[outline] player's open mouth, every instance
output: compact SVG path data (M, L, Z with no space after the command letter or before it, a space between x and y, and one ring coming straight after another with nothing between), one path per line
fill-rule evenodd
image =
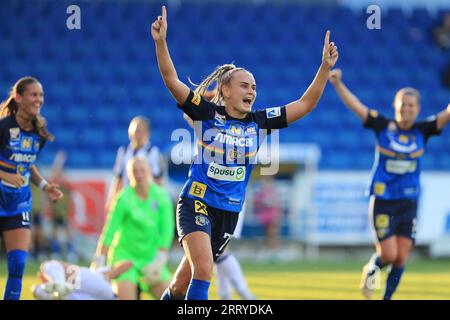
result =
M243 102L249 105L250 107L252 100L251 98L245 98L244 97Z

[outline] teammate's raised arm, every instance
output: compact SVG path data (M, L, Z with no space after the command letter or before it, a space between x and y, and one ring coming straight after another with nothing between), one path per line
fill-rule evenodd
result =
M352 111L364 122L367 120L369 108L362 103L346 86L342 81L342 71L339 69L335 69L330 72L329 79L331 83L335 89L343 103Z
M335 46L334 42L329 43L330 31L327 31L325 36L323 49L322 62L316 75L311 84L300 99L297 100L286 105L286 116L288 124L289 124L301 118L313 110L317 104L322 94L327 82L329 72L337 62L338 56L337 46Z
M166 40L167 30L167 14L166 7L162 5L162 16L158 16L151 26L151 34L156 46L156 53L159 69L164 82L166 86L174 97L178 104L183 104L186 100L190 91L189 87L179 80L177 73L170 56Z
M437 128L438 130L442 130L450 121L450 103L449 103L446 109L440 112L437 116Z

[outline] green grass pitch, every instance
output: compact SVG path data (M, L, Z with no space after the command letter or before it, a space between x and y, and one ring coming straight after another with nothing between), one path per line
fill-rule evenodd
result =
M258 299L282 300L315 299L313 300L331 299L360 300L362 296L358 288L361 272L361 267L365 261L348 261L344 262L328 261L321 262L303 262L284 264L257 264L243 263L243 269L250 287ZM450 260L414 260L409 263L394 299L401 300L420 299L450 300ZM29 263L27 268L23 284L22 299L33 299L30 289L31 285L38 281L35 275L39 267L35 264ZM3 295L6 278L6 260L0 260L0 290ZM218 299L216 282L213 278L210 293L210 299ZM375 292L374 298L381 299L381 290ZM382 284L387 274L383 272ZM173 271L176 266L171 266ZM144 299L149 297L144 294Z

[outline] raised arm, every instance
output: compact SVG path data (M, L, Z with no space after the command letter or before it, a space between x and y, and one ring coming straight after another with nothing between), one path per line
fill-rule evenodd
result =
M438 130L442 130L450 121L450 103L449 103L446 109L440 112L437 116L437 128Z
M288 124L289 124L301 118L313 110L317 104L325 88L330 70L336 64L338 57L338 52L336 47L333 42L329 43L330 31L327 31L325 36L322 59L322 62L314 79L301 98L286 105L286 116Z
M345 105L352 111L364 122L366 121L369 113L369 108L362 103L346 86L342 81L342 71L339 69L335 69L330 72L329 79L340 98Z
M152 37L155 42L157 59L160 72L163 79L164 83L174 97L178 104L182 105L186 100L190 91L189 87L179 80L177 73L170 56L166 40L167 28L167 14L166 7L162 5L162 16L158 16L151 26L151 33Z

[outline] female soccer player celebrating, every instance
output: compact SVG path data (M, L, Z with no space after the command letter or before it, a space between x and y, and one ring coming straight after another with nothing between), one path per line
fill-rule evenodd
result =
M53 140L53 136L48 133L45 122L40 113L44 98L42 86L37 79L30 77L25 77L18 80L12 89L8 98L0 106L0 112L3 117L0 122L0 231L7 251L8 271L8 277L3 299L14 300L20 299L24 269L31 239L31 222L30 215L32 208L32 200L30 188L30 180L41 188L53 202L59 200L63 195L56 184L50 184L41 176L34 163L39 152L48 140Z
M394 120L387 119L374 110L370 109L358 100L343 83L341 70L337 69L330 72L330 81L344 104L362 120L365 127L374 130L377 139L375 163L370 188L370 197L369 214L377 237L376 252L364 268L361 283L361 288L366 298L370 298L379 278L379 270L388 265L392 266L388 276L384 296L386 300L391 298L399 283L407 260L414 243L416 230L417 212L417 201L420 190L419 180L420 172L420 159L424 152L427 141L432 135L440 134L442 130L450 120L450 105L436 116L429 120L421 122L415 122L420 110L420 95L418 91L412 88L404 88L398 91L394 100L395 115Z
M252 160L259 147L260 129L275 129L282 128L306 115L314 109L324 90L330 70L336 63L338 56L337 47L329 41L330 31L326 33L321 65L311 85L301 98L282 107L278 107L252 112L252 106L256 97L256 84L253 75L247 70L230 65L220 66L193 91L180 80L170 57L166 40L167 26L167 16L166 9L163 5L162 14L151 26L151 33L156 46L156 54L160 71L165 84L175 99L180 109L194 121L201 121L201 132L197 132L199 152L196 156L190 170L189 178L181 193L177 211L177 226L185 254L169 287L162 298L167 299L208 299L208 291L213 268L213 263L223 251L233 233L245 196L245 189L252 170ZM211 102L206 101L201 95L216 81L218 92Z

